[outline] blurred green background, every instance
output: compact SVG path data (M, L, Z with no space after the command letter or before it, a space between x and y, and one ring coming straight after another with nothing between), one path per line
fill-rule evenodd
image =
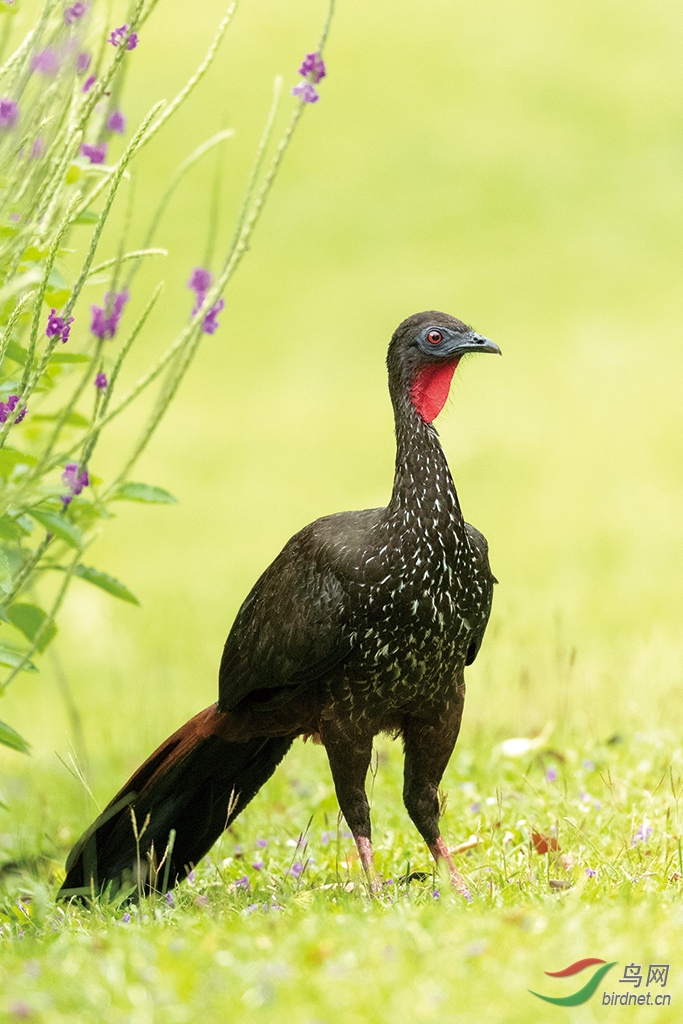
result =
M680 727L683 581L680 281L683 216L683 106L681 99L682 11L669 0L578 0L574 3L432 0L373 3L338 0L319 103L307 110L248 255L227 293L219 332L206 340L174 405L134 476L175 493L181 504L160 509L124 505L90 554L90 562L122 579L143 602L138 610L76 581L61 620L57 650L85 723L95 793L104 800L151 749L186 718L214 700L220 651L236 610L258 575L297 528L323 513L386 503L393 475L393 432L384 365L385 348L396 323L420 308L453 312L501 345L503 359L473 360L462 368L439 427L466 516L488 536L498 586L488 640L470 674L461 746L483 731L491 744L507 736L532 734L550 723L590 739L630 730ZM289 91L304 52L315 47L326 11L322 0L243 0L215 64L191 101L141 157L136 186L139 232L174 167L196 145L223 126L236 129L225 148L219 249L225 246L278 72ZM123 106L132 126L158 97L172 97L201 60L224 7L215 0L191 8L177 0L161 0L134 53ZM173 337L192 306L185 282L204 254L215 162L210 158L196 168L174 201L158 239L172 255L135 279L139 304L161 272L168 285L138 366ZM79 789L54 756L69 751L69 726L48 655L39 674L15 681L1 712L33 745L32 761L0 750L2 768L34 779L34 800L42 801L36 767L62 773L64 790ZM133 420L113 431L92 469L105 477L132 436ZM322 751L298 748L300 756L323 762Z

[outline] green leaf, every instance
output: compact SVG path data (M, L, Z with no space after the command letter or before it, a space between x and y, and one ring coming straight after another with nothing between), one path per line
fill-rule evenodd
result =
M8 515L0 516L0 538L14 540L20 539L25 536L25 532L17 522Z
M106 591L112 595L122 600L137 605L141 604L138 600L127 587L118 580L108 574L94 568L79 564L73 574Z
M76 224L89 225L97 223L99 218L98 214L92 210L84 210L74 219L73 223Z
M66 283L58 267L53 265L48 278L48 284L52 289L59 290L65 289Z
M83 536L78 527L68 519L65 515L42 508L33 508L29 510L32 518L45 527L48 531L74 548L83 548Z
M5 723L0 721L0 743L22 753L28 753L30 747L27 741L22 738L13 728Z
M11 624L26 636L29 640L33 641L47 616L43 609L35 605L24 603L14 603L7 610L8 618ZM58 633L55 623L51 623L41 637L37 646L37 650L42 653Z
M90 356L82 353L64 352L55 352L50 358L50 363L65 364L85 363L90 362Z
M16 668L24 662L25 653L4 643L0 643L0 665L12 668ZM37 668L31 661L27 661L23 668L24 671L37 672Z
M36 246L29 246L24 252L21 258L24 261L40 261L45 259L49 253L49 248L40 249Z
M169 504L177 503L177 499L168 492L161 488L143 483L127 482L118 486L111 496L112 500L128 500L148 503Z
M10 340L6 348L6 353L9 358L21 365L25 365L27 354L25 350L14 340Z
M109 511L103 503L95 504L81 498L78 502L74 502L70 507L71 516L75 522L77 522L82 529L87 531L96 521L104 519L107 520L115 518L115 514Z
M8 559L4 550L0 547L0 589L6 593L7 593L11 590L12 574Z
M8 447L5 447L0 450L0 476L5 477L9 476L14 468L18 465L31 466L37 464L37 459L33 456Z
M87 427L89 424L89 420L77 412L73 411L66 417L65 425L80 427ZM61 415L61 413L52 413L50 414L36 414L32 416L33 421L56 421Z
M82 173L82 169L77 163L72 163L68 169L65 178L66 184L74 184L80 177Z
M59 309L63 308L66 304L71 296L71 290L66 288L47 287L44 298L47 305L54 308Z

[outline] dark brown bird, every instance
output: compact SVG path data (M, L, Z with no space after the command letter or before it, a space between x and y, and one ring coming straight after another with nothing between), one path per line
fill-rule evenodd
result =
M489 617L493 587L485 537L464 521L448 465L432 423L446 402L453 373L464 354L500 351L496 345L447 314L430 311L412 315L396 329L387 352L389 388L394 411L397 448L393 491L388 507L321 517L296 534L259 579L241 607L227 639L220 666L218 702L195 716L161 745L123 787L71 851L60 897L81 896L137 884L156 889L183 879L263 785L299 735L317 735L326 749L341 811L351 829L369 882L375 887L369 806L364 787L375 735L383 731L402 735L405 757L403 799L410 816L437 862L445 861L457 890L468 893L439 831L438 788L458 736L465 693L464 668L476 658ZM149 820L137 850L131 811L139 829Z

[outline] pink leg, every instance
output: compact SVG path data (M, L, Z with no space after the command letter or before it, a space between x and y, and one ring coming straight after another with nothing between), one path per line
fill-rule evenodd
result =
M469 902L471 902L471 896L466 884L462 876L455 866L449 851L440 833L435 842L429 845L430 851L438 866L443 861L447 866L449 871L451 883L456 890Z
M371 838L370 810L365 789L365 780L372 753L372 734L355 734L351 740L344 729L336 721L324 720L322 731L322 740L326 748L340 808L355 840L361 862L371 890L376 891L381 885L374 865Z
M374 862L371 840L365 836L361 835L354 836L362 865L366 875L371 891L378 891L381 887L381 882L377 874Z

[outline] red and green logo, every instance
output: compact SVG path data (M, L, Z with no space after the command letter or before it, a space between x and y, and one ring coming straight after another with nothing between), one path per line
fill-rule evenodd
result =
M587 968L598 964L602 965L593 974L589 981L577 991L565 997L551 997L529 990L530 993L543 1000L559 1006L576 1006L586 1002L595 992L599 984L607 973L617 962L606 963L604 960L596 958L584 958L557 972L545 972L549 977L562 978L568 977L578 974Z

